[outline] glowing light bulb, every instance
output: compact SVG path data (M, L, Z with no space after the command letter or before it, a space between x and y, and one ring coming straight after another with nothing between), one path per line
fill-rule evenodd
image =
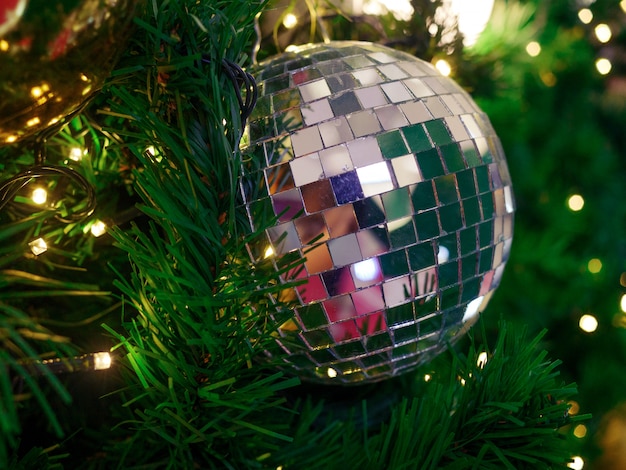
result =
M41 121L39 117L33 117L26 122L26 126L28 127L32 127L40 123Z
M91 233L95 238L102 236L106 231L107 227L105 223L99 220L98 220L92 224L90 228Z
M80 161L82 158L85 152L79 147L72 147L69 153L69 158L74 161Z
M622 311L622 312L626 313L626 294L624 294L621 296L620 303L620 307Z
M16 141L17 140L17 136L15 135L11 135L7 137L6 136L5 142L8 143L12 143Z
M626 13L626 0L622 0L620 3L620 6L622 10Z
M587 428L584 424L579 424L574 428L573 433L575 437L579 438L583 438L586 436L587 432Z
M579 410L580 412L580 407L579 403L573 400L569 402L568 403L569 407L568 412L568 414L572 416L578 414Z
M591 10L586 8L582 9L578 11L578 16L580 20L583 24L590 24L593 19L593 14Z
M584 467L584 460L579 456L574 456L571 461L567 464L567 467L573 470L582 470Z
M567 204L570 210L575 211L581 211L584 206L584 199L581 195L577 194L574 194L568 198Z
M337 372L334 368L330 367L329 367L327 371L327 375L329 378L333 378L337 377L338 373Z
M429 374L425 374L424 377L424 381L427 382L431 381L432 380L432 376Z
M37 256L47 251L48 248L46 242L42 239L44 238L39 238L30 242L29 245L33 254Z
M33 190L31 194L31 198L34 203L38 205L40 205L44 204L47 200L47 192L46 188L38 187L34 189Z
M579 328L585 332L590 333L595 332L598 326L598 322L595 316L589 314L585 314L580 317L579 322Z
M588 261L587 267L590 273L595 274L599 273L602 269L603 266L601 260L597 258L594 258Z
M0 40L0 51L7 52L9 48L9 44L8 41L4 40Z
M602 23L597 25L594 29L595 34L597 39L602 43L606 43L611 39L612 35L612 33L610 27L606 24Z
M612 68L612 64L611 63L608 59L604 58L600 58L596 60L595 64L596 68L601 75L606 75L610 72Z
M269 245L265 251L264 256L265 259L270 257L274 255L275 254L274 249L270 246Z
M478 356L477 361L477 366L482 369L485 365L488 360L488 356L486 352L482 351Z
M535 57L539 55L541 51L541 46L538 42L534 41L532 41L528 43L526 47L526 51L531 57Z
M110 369L112 362L112 358L108 352L98 352L93 354L93 361L94 367L93 365L94 370L101 370Z
M298 21L297 17L292 13L287 13L283 19L283 26L288 29L292 29L293 28L297 25Z
M449 63L445 60L443 59L439 59L435 64L435 66L440 73L445 76L449 76L451 72L451 67Z

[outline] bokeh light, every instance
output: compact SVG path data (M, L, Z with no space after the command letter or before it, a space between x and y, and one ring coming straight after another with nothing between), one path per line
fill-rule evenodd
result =
M541 52L541 47L539 43L535 41L532 41L527 44L526 48L526 52L532 57L534 57L538 56Z
M568 199L567 203L570 210L575 211L581 211L584 206L584 199L581 195L577 194L571 195Z
M602 23L597 25L594 29L595 34L597 39L602 43L606 43L611 39L612 35L612 33L610 27L606 24Z
M579 324L580 329L587 333L591 333L596 331L598 326L598 322L595 316L589 314L585 314L580 317Z
M603 75L606 75L611 72L612 66L611 62L608 59L604 58L601 58L597 59L595 64L597 69L599 73Z

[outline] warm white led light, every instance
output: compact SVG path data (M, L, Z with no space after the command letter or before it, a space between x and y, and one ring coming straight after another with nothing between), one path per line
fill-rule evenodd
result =
M84 151L79 147L72 147L69 153L69 158L74 161L80 161L84 155Z
M451 67L449 63L445 60L443 59L439 59L435 64L435 66L440 73L445 76L449 76L451 72Z
M595 64L598 71L601 75L606 75L610 72L612 68L612 64L611 63L608 59L604 58L601 58L597 59Z
M610 40L612 36L612 32L610 28L607 24L602 23L597 25L594 29L595 34L597 39L602 43L606 43Z
M327 371L327 375L329 378L333 378L337 377L338 373L337 372L334 368L330 367L329 367Z
M47 251L48 248L46 242L42 239L44 238L39 238L30 242L29 245L33 254L37 256Z
M47 192L46 188L38 187L34 189L33 190L31 194L31 198L34 203L40 205L44 204L47 200Z
M292 13L287 13L283 19L283 26L288 29L292 29L293 28L297 25L298 21L297 17Z
M571 461L567 464L568 468L572 469L573 470L582 470L584 467L584 460L579 456L574 456Z
M268 258L274 255L275 254L274 249L270 246L268 246L264 254L264 258Z
M582 315L579 321L579 325L580 329L588 333L591 333L597 330L598 324L598 320L592 315L586 314Z
M541 46L538 42L534 41L532 41L527 44L526 48L526 52L532 57L534 57L538 56L541 52Z
M480 353L477 359L477 366L482 369L485 365L488 360L488 356L486 352L485 353L484 351Z
M92 224L90 229L91 233L94 237L99 237L103 235L106 231L107 227L105 223L99 220L98 220Z
M626 294L623 294L620 300L620 307L622 311L622 312L626 313Z
M590 273L595 274L599 273L602 269L603 265L600 259L596 258L592 258L594 259L589 260L587 267Z
M593 19L593 14L590 9L584 8L580 10L579 9L578 16L579 18L582 23L587 24L591 23Z
M94 370L102 370L109 369L112 363L112 359L109 352L98 352L93 354L94 366Z
M581 211L584 206L584 199L581 195L577 194L571 195L568 199L567 203L570 210L575 211Z

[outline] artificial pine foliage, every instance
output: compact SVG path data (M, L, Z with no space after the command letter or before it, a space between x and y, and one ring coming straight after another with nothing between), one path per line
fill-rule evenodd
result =
M611 353L611 345L624 346L618 329L592 344L572 327L581 312L595 307L611 313L607 299L615 299L614 289L589 283L589 273L580 271L590 257L601 257L615 285L623 266L623 207L614 204L624 196L621 180L605 176L624 172L618 157L624 140L610 138L624 112L615 98L607 107L601 82L587 69L594 52L565 5L542 6L540 2L500 2L482 39L471 52L458 48L458 37L446 48L462 82L490 116L507 152L519 206L513 253L508 272L479 330L453 350L411 375L365 387L334 388L303 384L266 358L264 351L275 349L272 333L289 312L289 305L269 302L281 288L270 266L251 266L244 245L258 234L249 232L238 204L239 140L242 124L238 97L251 91L233 86L222 65L225 59L247 67L254 51L256 15L274 15L276 6L248 1L152 1L145 4L135 19L136 31L120 63L97 98L46 144L48 162L74 167L95 188L98 205L91 218L62 224L54 215L82 209L84 194L69 187L54 211L29 207L26 193L0 213L0 468L295 468L452 468L562 468L579 449L571 430L589 416L568 414L576 389L559 378L561 363L548 356L564 357L566 382L585 374L586 408L604 412L624 398L610 380L620 383L621 366ZM355 20L330 8L301 30L321 38L379 40L427 58L445 56L439 37L424 40L437 3L414 1L415 14L409 22L366 15ZM55 375L40 361L111 349L115 364L110 371ZM35 163L35 149L27 142L0 148L2 181ZM596 208L577 219L563 207L574 180ZM286 45L273 42L285 29L275 20L260 35L259 59ZM530 38L541 39L545 54L532 62L522 49ZM114 228L98 239L88 233L97 218ZM28 243L40 237L48 242L47 253L32 255ZM76 163L66 157L70 148L81 148L82 158ZM604 404L590 401L598 389L608 396ZM598 356L606 363L607 380L597 372ZM302 260L286 258L283 270L296 268ZM587 347L595 363L575 350ZM509 320L495 322L500 310ZM310 4L309 13L324 6Z

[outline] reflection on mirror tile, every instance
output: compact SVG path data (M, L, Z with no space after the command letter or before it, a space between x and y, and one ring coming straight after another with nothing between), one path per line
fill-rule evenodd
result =
M411 154L396 158L391 161L392 163L394 174L399 187L408 186L420 182L422 179L419 170L417 166L417 162L413 154Z
M279 222L288 221L299 215L303 212L303 204L300 195L300 191L297 187L274 195L271 198L275 213L279 215Z
M384 52L375 52L369 54L369 57L380 63L384 63L382 64L388 63L395 62L397 59Z
M390 243L388 239L388 234L386 228L383 226L378 226L363 230L356 233L359 246L364 258L368 258L388 252L390 248Z
M339 206L328 209L322 213L331 236L335 238L351 233L354 233L358 231L358 225L352 205L348 204Z
M337 75L328 77L327 81L330 88L333 93L336 93L347 90L352 90L359 85L356 79L350 74L346 73L344 73ZM348 68L346 66L342 64L344 68Z
M345 266L362 260L363 257L360 251L356 236L355 234L349 234L342 237L329 240L328 244L331 254L335 266Z
M330 106L336 116L349 114L361 110L360 104L354 92L352 91L347 91L329 99Z
M460 118L467 129L471 137L475 139L483 135L474 118L471 114L460 115Z
M386 95L392 103L399 103L411 100L412 96L411 95L401 82L393 82L391 83L385 83L381 85L381 87Z
M343 59L346 64L353 69L362 69L374 65L374 62L369 59L363 55L354 55L356 56L347 57Z
M457 115L461 114L465 112L461 105L460 106L456 98L457 94L450 95L445 95L439 96L445 105L450 111L453 115Z
M392 190L394 187L387 163L384 161L360 168L356 170L362 189L364 197L376 195Z
M320 160L326 176L329 177L337 175L353 169L352 161L346 145L339 145L321 151L319 152Z
M324 285L319 275L313 275L308 277L306 283L296 287L300 300L304 303L316 302L327 299L329 295L326 290ZM324 316L324 323L328 322L327 321Z
M349 294L355 290L355 286L348 267L344 267L325 272L321 275L327 290L331 297L338 296L344 294Z
M341 295L323 302L324 309L331 323L338 322L349 319L355 316L356 312L350 295Z
M434 119L422 101L414 101L400 104L400 108L403 112L411 124L421 123L427 121Z
M397 80L402 79L407 77L406 71L404 71L395 64L389 64L385 65L378 66L378 69L388 80Z
M314 241L318 243L329 239L329 234L323 217L321 213L300 217L294 221L295 226L303 245L306 245Z
M297 157L317 151L323 148L322 140L317 125L294 132L291 136L291 140L295 156Z
M377 142L376 138L369 136L364 138L356 139L347 143L347 146L354 164L357 168L360 167L383 161L383 157Z
M431 96L435 94L421 79L415 78L411 78L403 81L405 85L411 92L416 98L421 98Z
M403 277L389 281L383 284L383 291L387 306L392 307L405 303L412 300L411 291L411 286L409 276Z
M329 178L331 182L337 204L345 204L359 200L364 197L359 178L356 171L350 171Z
M364 111L348 115L347 118L350 127L356 138L369 135L375 134L381 130L380 124L375 114L372 110L366 110Z
M303 101L306 102L314 101L331 95L331 92L325 79L321 79L316 81L307 83L299 86L299 89L302 96Z
M375 109L375 112L380 122L385 130L397 129L405 126L409 124L403 113L402 113L397 105L387 105Z
M440 77L424 77L423 80L425 84L437 94L446 94L448 90L446 88L441 82Z
M445 122L453 137L455 141L459 142L464 141L470 138L465 127L458 116L449 116L445 118Z
M267 229L267 233L272 243L275 253L278 255L284 254L294 250L300 248L300 242L293 222L288 222Z
M450 116L452 114L443 103L437 95L432 97L428 97L423 99L425 105L431 114L436 118L441 118L446 116Z
M267 180L267 186L269 190L269 194L271 195L282 192L289 189L293 189L295 185L289 164L284 164L278 165L266 169L265 172Z
M355 94L361 104L363 109L371 108L384 105L388 103L387 99L379 86L370 86L372 87L360 88L354 91Z
M452 174L439 177L434 180L437 197L441 205L449 204L454 202L458 200L459 198L457 191L456 175Z
M349 125L345 116L341 116L341 117L328 121L323 122L318 125L321 136L325 147L329 147L343 143L344 143L353 139L353 135Z
M383 79L376 68L366 69L360 70L353 72L353 76L359 81L362 86L366 86L373 85L380 83L384 80Z
M333 268L333 263L326 243L320 243L306 250L305 259L305 266L308 273L313 274L324 272Z
M298 158L289 162L294 181L297 186L303 186L309 183L320 180L324 177L324 173L318 153L313 153Z
M317 101L311 102L301 107L302 116L307 126L310 126L331 118L334 117L333 112L327 99L323 99Z
M404 217L412 215L413 210L407 188L400 188L383 194L382 195L382 199L388 221L395 220Z
M327 179L322 180L307 184L301 187L302 196L306 210L309 214L321 211L335 206L336 204L333 189L329 180Z
M373 286L353 293L352 297L356 312L357 315L362 315L384 309L385 307L385 303L383 297L381 286Z
M377 258L368 258L350 265L350 269L355 288L362 288L371 286L381 281L382 281L382 272ZM359 244L361 245L359 239Z

